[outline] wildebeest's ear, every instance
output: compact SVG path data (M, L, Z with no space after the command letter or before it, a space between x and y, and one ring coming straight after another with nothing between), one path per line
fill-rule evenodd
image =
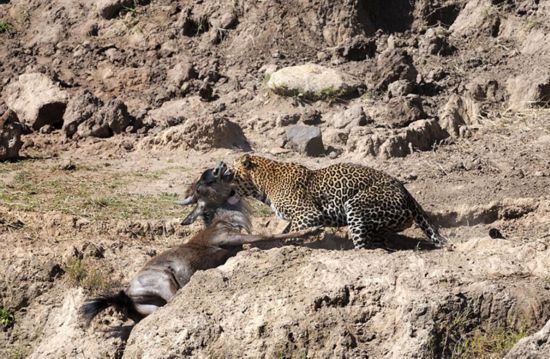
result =
M252 161L251 161L250 157L246 156L243 160L242 163L243 167L248 170L252 169L253 165Z

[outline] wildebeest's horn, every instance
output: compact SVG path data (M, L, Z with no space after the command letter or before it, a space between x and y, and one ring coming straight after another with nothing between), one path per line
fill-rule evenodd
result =
M193 196L191 195L186 198L176 201L176 204L183 206L185 206L189 205L193 203Z
M223 161L219 161L213 172L213 175L218 179L219 179L224 175L226 168L227 170L227 166Z

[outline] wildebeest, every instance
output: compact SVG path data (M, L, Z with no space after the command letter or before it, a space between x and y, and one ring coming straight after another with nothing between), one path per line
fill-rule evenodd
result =
M190 240L151 259L137 274L126 289L114 294L105 294L87 301L81 308L81 314L88 323L101 311L111 306L127 314L128 317L137 322L171 300L179 289L188 283L192 275L198 270L204 270L217 267L241 250L243 244L261 241L303 237L318 231L318 227L292 233L272 235L250 235L251 226L246 205L236 196L231 184L233 173L222 162L216 168L205 171L201 176L188 190L189 196L179 204L197 204L193 210L182 223L192 223L197 217L202 216L207 227L195 235Z

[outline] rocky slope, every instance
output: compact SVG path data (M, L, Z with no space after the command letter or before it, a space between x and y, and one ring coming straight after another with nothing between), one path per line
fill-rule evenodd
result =
M225 1L11 0L0 2L0 162L0 183L0 295L0 356L5 357L261 357L501 357L514 346L508 357L544 357L548 340L545 329L535 333L549 320L550 170L550 4L546 1L455 0L417 1ZM198 273L169 305L135 326L123 316L109 310L85 329L76 312L87 296L123 287L148 258L184 240L201 227L183 228L177 223L184 213L172 204L188 182L204 169L222 159L229 162L247 150L317 168L330 163L348 161L376 167L402 180L456 247L455 251L426 250L419 231L412 229L399 236L385 235L387 251L352 251L345 230L330 231L303 247L272 245L243 252L220 268ZM255 203L255 231L281 231L286 224ZM490 239L489 230L500 232L505 239Z

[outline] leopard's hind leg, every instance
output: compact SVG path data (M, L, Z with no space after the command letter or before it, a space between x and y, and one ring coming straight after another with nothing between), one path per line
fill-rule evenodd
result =
M345 203L347 222L355 248L378 247L381 245L373 241L373 235L379 233L384 230L388 230L394 232L398 232L410 226L413 220L413 214L412 210L407 209L405 205L406 198L405 194L397 193L391 193L387 194L382 190L375 187L372 187L367 190L359 193L351 199Z

